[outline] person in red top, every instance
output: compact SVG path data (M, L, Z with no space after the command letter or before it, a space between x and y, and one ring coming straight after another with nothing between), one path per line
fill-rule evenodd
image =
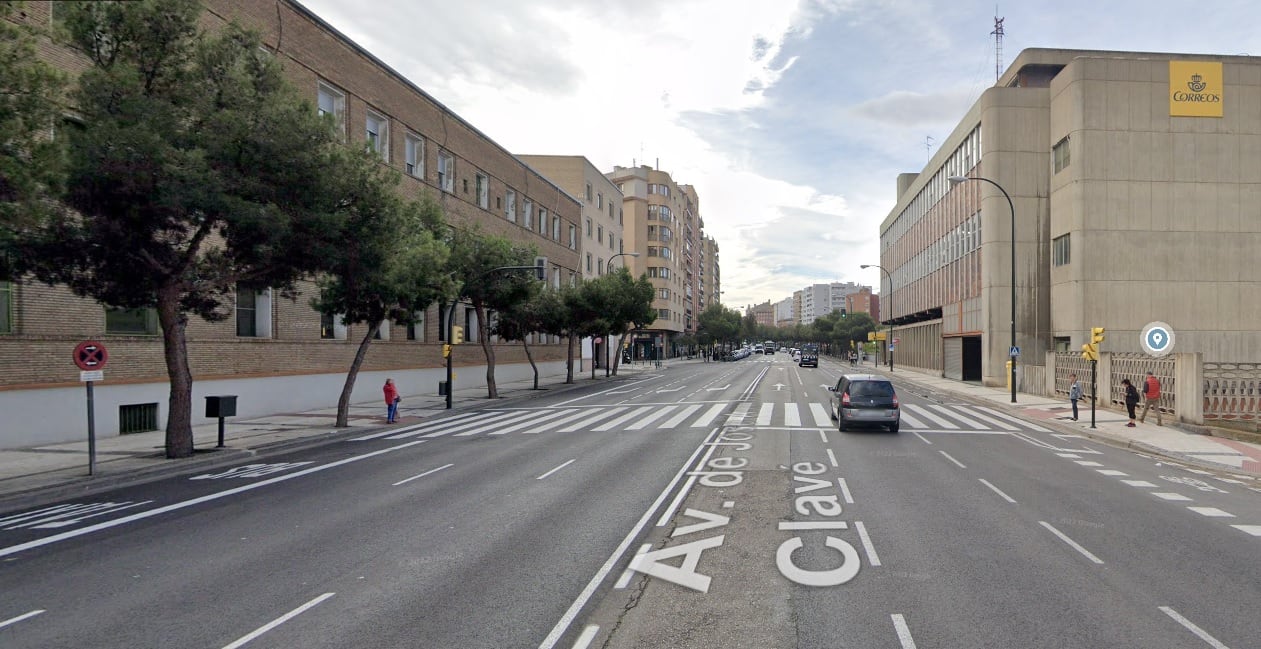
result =
M395 423L397 418L397 413L398 405L401 399L392 378L387 378L383 388L384 398L387 405L387 423Z
M1160 381L1148 370L1143 386L1144 403L1142 413L1139 419L1140 423L1144 421L1149 410L1154 410L1155 412L1158 425L1163 425L1161 412L1159 408L1160 388Z

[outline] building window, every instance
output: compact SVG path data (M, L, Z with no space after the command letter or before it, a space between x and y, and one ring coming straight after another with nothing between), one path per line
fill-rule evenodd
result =
M569 248L575 250L577 246L577 230L576 226L571 224L568 228L569 238Z
M523 214L522 225L527 229L533 230L533 204L531 200L525 199L523 203Z
M538 233L546 238L548 230L548 213L546 209L540 207L538 210Z
M593 223L591 218L587 218L585 222L586 226L586 234L587 238L592 238L593 234Z
M406 339L409 341L416 341L423 342L425 337L425 311L418 311L414 313L413 322L408 324L406 330Z
M591 253L586 253L586 270L589 274L593 269L593 257Z
M618 224L620 225L624 225L624 215L623 211L620 207L618 210Z
M462 179L462 187L464 195L469 193L469 185L467 181L467 178L463 178L465 179Z
M552 237L553 241L559 242L561 239L562 224L561 220L558 216L554 216L552 224Z
M157 335L159 331L157 312L155 308L117 309L107 308L105 312L106 333L110 334L133 335Z
M448 153L444 151L440 151L438 157L438 184L440 189L449 193L454 192L454 158Z
M379 153L384 161L389 162L389 145L388 120L382 116L375 113L369 112L365 121L365 136L368 149Z
M515 223L517 219L516 208L516 193L512 190L507 190L505 196L506 196L505 205L505 216L508 221Z
M1066 234L1053 239L1053 266L1061 266L1069 264L1071 260L1071 243L1070 234Z
M659 248L652 246L647 247L647 257L656 257L660 256L659 253Z
M659 291L659 298L665 300L670 299L670 289L666 288L660 288Z
M670 318L670 310L666 308L658 309L658 319L669 320Z
M604 209L603 193L597 193L597 209Z
M331 116L337 132L344 137L345 133L344 117L345 113L345 94L331 86L321 82L318 86L317 111L320 116Z
M610 250L615 250L614 242L615 236L611 233L610 232L608 239L609 246Z
M604 241L603 226L597 226L597 236L596 238L598 243L603 243Z
M0 334L9 334L14 333L15 329L14 320L14 290L12 282L4 281L0 281Z
M489 209L489 184L488 179L484 174L476 174L476 192L478 205L484 209Z
M604 275L605 271L605 267L603 258L599 258L597 262L597 275Z
M585 188L585 197L588 202L592 201L592 195L593 189L591 183L586 183Z
M320 338L328 340L335 339L335 317L330 314L321 313Z
M424 178L424 140L420 137L409 134L405 138L405 170L408 175L419 178Z
M611 199L608 205L608 215L611 220L614 216L614 207L613 202Z
M1070 158L1069 137L1066 136L1053 146L1053 156L1054 174L1059 172L1070 164Z
M238 337L254 337L265 338L270 337L271 321L271 310L270 289L258 290L238 287L236 294L236 328Z

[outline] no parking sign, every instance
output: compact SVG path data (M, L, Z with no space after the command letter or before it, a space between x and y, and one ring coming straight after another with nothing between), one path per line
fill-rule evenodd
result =
M1167 323L1157 321L1148 324L1142 329L1140 344L1149 355L1156 357L1161 357L1171 353L1174 346L1175 336L1173 329Z

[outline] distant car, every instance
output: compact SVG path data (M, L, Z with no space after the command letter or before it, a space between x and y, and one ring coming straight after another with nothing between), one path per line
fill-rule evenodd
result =
M767 355L771 355L775 353L775 350L773 346L769 347L765 347L764 350L764 354Z
M832 393L832 417L838 421L838 429L843 432L853 427L885 427L891 432L898 432L900 425L900 409L896 392L891 382L887 378L877 375L854 374L841 377L836 386L828 388Z
M764 347L760 344L754 346L753 351L754 353L758 353L760 354L764 352L763 348Z
M800 367L804 367L808 366L818 368L818 356L816 352L808 351L800 354L798 357L798 363Z
M794 361L799 362L800 362L802 355L800 351L794 350L792 353L792 357Z

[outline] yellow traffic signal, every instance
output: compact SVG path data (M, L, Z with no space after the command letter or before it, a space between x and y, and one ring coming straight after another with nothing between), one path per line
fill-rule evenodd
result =
M1091 329L1091 344L1096 345L1096 353L1097 351L1097 346L1104 341L1105 327L1095 327Z
M1098 346L1092 343L1082 344L1082 357L1087 360L1094 361L1098 361Z
M449 358L451 354L452 348L451 344L443 344L443 358Z
M461 326L452 326L452 344L460 344L464 342L464 328Z

